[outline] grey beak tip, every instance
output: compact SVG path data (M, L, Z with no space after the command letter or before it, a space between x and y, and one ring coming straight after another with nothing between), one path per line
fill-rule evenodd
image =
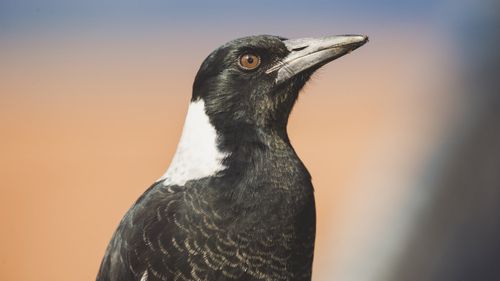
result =
M284 41L286 48L291 52L281 63L274 66L267 70L266 73L278 72L276 83L280 83L287 80L299 73L315 66L321 66L358 48L368 42L368 36L364 35L355 35L345 35L329 36L313 38L307 38L289 39Z
M369 42L369 36L365 35L362 35L363 39L362 41L364 45L365 44L368 42Z

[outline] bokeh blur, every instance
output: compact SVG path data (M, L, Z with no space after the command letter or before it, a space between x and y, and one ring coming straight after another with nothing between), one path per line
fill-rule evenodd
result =
M500 5L493 0L353 1L263 1L241 2L225 0L208 1L110 0L106 1L30 0L0 0L0 281L93 280L106 246L121 217L134 201L168 166L178 141L191 92L191 85L200 63L213 49L234 38L257 34L273 34L291 38L341 34L368 34L371 40L367 45L321 69L306 86L288 124L291 141L313 176L318 209L318 228L313 281L430 280L500 280L500 54Z

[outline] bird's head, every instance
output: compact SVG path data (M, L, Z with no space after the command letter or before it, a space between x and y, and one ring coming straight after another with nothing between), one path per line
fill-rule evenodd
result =
M278 36L262 35L241 38L229 42L212 52L201 65L194 82L192 101L203 100L206 113L215 127L219 130L232 127L249 126L264 129L285 128L289 115L301 89L316 70L327 63L350 52L368 41L367 36L353 35L332 36L316 38L305 38L289 40Z

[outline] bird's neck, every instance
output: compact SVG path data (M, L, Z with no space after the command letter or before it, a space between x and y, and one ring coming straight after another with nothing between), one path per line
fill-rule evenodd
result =
M309 204L312 197L312 187L310 175L290 144L285 131L276 130L271 128L266 129L256 128L241 128L230 134L226 131L221 146L230 152L223 162L226 168L212 184L215 194L212 198L218 198L221 202L217 205L227 209L227 214L232 214L234 210L239 210L243 217L254 216L255 220L260 216L266 216L272 208L277 215L273 218L290 218L295 217L296 213L303 209L304 204ZM287 224L291 221L281 222L270 219L265 221L275 224L283 223Z
M285 126L269 128L263 128L244 123L221 127L213 124L206 112L203 99L199 99L190 103L187 114L182 134L176 151L169 167L165 173L159 180L166 185L184 185L188 181L223 174L229 174L233 180L238 180L237 175L248 172L261 173L260 169L276 168L267 178L283 177L286 171L297 171L297 169L306 171L289 142Z
M312 200L312 187L309 174L291 146L284 128L260 128L247 124L239 124L232 126L226 126L222 129L212 124L205 111L203 102L201 99L190 104L181 138L170 166L166 172L159 180L166 186L185 186L190 181L198 180L202 183L208 180L211 184L200 184L205 187L203 196L221 203L216 205L233 210L221 213L233 214L235 209L241 212L258 209L265 213L271 208L284 214L276 217L284 217L303 209L302 206ZM259 212L248 212L255 215L266 215Z

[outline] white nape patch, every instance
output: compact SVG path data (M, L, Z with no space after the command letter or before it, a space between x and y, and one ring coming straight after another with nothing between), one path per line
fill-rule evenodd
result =
M140 280L141 281L147 281L148 275L147 269L143 274Z
M163 181L163 185L176 185L183 186L188 180L198 179L210 176L224 169L221 161L229 155L220 151L217 146L217 133L205 111L204 101L200 99L189 105L188 111L183 130L176 152L170 165L166 172L158 181Z

